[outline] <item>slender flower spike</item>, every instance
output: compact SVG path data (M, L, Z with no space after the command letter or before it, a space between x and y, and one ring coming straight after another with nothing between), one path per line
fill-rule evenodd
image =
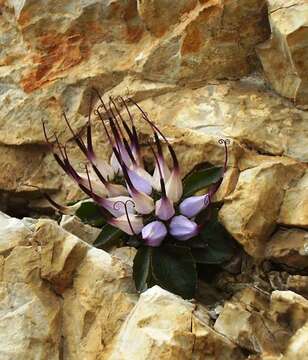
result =
M183 241L187 240L196 236L199 232L197 223L193 221L182 215L180 215L172 218L172 219L169 226L169 230L171 235L178 240Z
M162 242L165 238L167 234L167 229L163 222L159 221L154 221L144 226L142 230L142 237L144 241L147 245L152 247L156 247L160 246Z
M170 142L158 127L148 116L137 103L130 99L125 101L121 96L116 99L111 97L105 102L98 91L94 89L99 104L93 112L96 116L96 121L101 122L112 154L110 159L100 159L93 146L92 135L92 124L95 119L91 119L94 97L91 96L90 110L86 127L84 137L73 129L67 116L63 114L65 121L76 144L85 158L85 171L81 172L75 169L68 155L65 144L61 145L55 133L49 135L43 122L43 130L46 141L57 162L62 169L79 187L86 195L99 205L101 213L107 223L121 230L131 236L137 236L142 244L153 247L160 246L166 238L171 236L174 240L185 241L198 235L200 226L194 220L195 216L210 205L212 197L219 188L223 176L211 187L206 195L198 196L193 196L183 199L183 186L180 166L174 150ZM152 151L155 164L153 173L149 173L145 167L134 119L129 105L135 107L141 114L142 119L152 132L154 141L149 145ZM78 205L71 207L61 206L45 194L50 203L60 212L69 213L76 211ZM225 157L223 173L227 170L227 148L228 140L221 139L219 143L224 145L225 151ZM172 161L169 167L165 160L164 151L168 151Z

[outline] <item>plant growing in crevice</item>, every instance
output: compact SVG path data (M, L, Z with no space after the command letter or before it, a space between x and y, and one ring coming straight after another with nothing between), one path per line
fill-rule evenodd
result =
M133 275L137 290L141 292L150 287L157 284L185 298L193 298L197 285L197 264L222 264L233 255L233 245L227 233L217 220L217 205L212 204L212 200L222 181L227 168L228 156L227 146L228 140L218 140L225 150L225 160L223 166L207 166L191 173L182 180L180 166L175 152L170 142L139 104L130 99L119 97L115 99L110 97L106 103L95 89L94 91L100 102L99 106L92 112L92 96L86 130L86 140L74 131L65 113L64 119L77 145L86 158L83 172L77 171L72 164L67 153L66 145L61 145L56 134L48 135L46 127L43 122L45 138L58 164L65 172L91 200L69 206L60 205L46 195L53 206L63 213L70 214L74 213L87 223L103 228L94 245L106 249L120 240L122 244L137 247L137 252L134 260ZM152 141L148 146L153 156L154 170L150 173L144 165L139 138L131 107L135 107L145 124L149 126L153 134ZM92 139L92 120L93 112L102 124L109 144L112 150L110 162L100 159L94 149ZM163 147L169 152L173 166L168 166ZM206 193L202 195L195 194L202 189L206 189Z

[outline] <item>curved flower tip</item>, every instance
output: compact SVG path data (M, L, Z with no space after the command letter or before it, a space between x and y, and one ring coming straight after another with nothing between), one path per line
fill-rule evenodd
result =
M182 215L178 215L178 216L173 217L170 223L169 227L169 231L172 236L178 240L184 241L189 239L197 235L199 231L197 223L193 221Z
M179 201L183 193L183 187L180 172L179 170L175 168L172 172L169 179L166 184L166 189L167 197L173 201L174 202L175 202Z
M101 200L101 205L113 215L113 216L118 217L123 215L126 213L126 209L129 214L133 214L135 213L134 204L130 197L126 196L116 196L118 197L105 198Z
M162 222L158 221L153 221L145 226L142 230L142 237L146 244L147 245L152 247L156 247L160 246L160 245L166 236L167 234L167 229L165 225Z
M179 206L181 214L189 218L191 218L197 215L197 214L208 206L210 202L209 196L207 193L206 195L196 196L192 196L183 200Z
M175 213L174 207L172 202L169 200L171 199L165 198L164 197L156 201L155 206L155 215L160 219L166 221L170 219Z
M133 214L129 214L128 217L126 214L119 217L110 219L108 222L111 225L118 228L129 235L137 235L141 233L143 226L142 218L138 216Z

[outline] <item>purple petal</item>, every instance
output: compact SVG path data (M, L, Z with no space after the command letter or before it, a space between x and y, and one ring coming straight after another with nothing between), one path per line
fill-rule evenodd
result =
M139 191L147 194L150 195L152 191L152 187L150 182L146 179L137 173L136 171L128 169L128 171L127 169L128 175L134 187Z
M198 227L197 223L193 221L182 215L180 215L172 218L172 219L169 226L169 231L172 236L178 240L184 241L189 239L197 235L198 233Z
M187 198L181 202L180 206L179 206L181 214L189 218L196 216L197 214L208 206L209 202L209 196L207 193L206 195L198 196L194 196Z
M157 201L156 200L155 209L155 213L158 218L165 221L170 219L175 213L174 207L172 202L167 198L162 198Z
M148 246L156 247L160 245L166 236L167 234L167 229L165 225L162 222L158 221L153 221L145 226L142 230L142 237L145 242Z

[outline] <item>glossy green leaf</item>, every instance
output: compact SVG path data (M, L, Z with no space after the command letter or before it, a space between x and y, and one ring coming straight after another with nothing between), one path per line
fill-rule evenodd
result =
M97 247L98 248L108 249L113 246L117 244L120 239L126 236L126 234L119 229L112 226L108 224L105 224L102 228L102 229L99 235L93 244L93 246Z
M209 168L195 171L190 174L184 179L183 196L185 198L194 194L198 191L203 189L217 182L221 179L223 171L223 167L211 167Z
M136 288L138 292L141 292L145 290L150 286L149 282L151 277L151 266L152 248L150 247L143 246L139 248L138 249L134 259L133 266L133 276Z
M91 201L85 201L87 202L83 202L75 214L77 216L85 223L89 224L93 226L100 227L106 223L102 215L99 205Z
M153 277L156 283L167 290L181 296L186 299L190 299L194 297L197 284L197 279L196 264L189 248L180 246L169 245L165 245L157 248L153 248L152 260L151 264Z
M202 246L193 248L192 253L197 263L212 264L221 264L226 261L230 259L234 254L236 248L234 240L230 236L223 226L219 223L218 218L218 209L213 209L211 218L206 223L202 231L200 232L199 239L206 247Z

